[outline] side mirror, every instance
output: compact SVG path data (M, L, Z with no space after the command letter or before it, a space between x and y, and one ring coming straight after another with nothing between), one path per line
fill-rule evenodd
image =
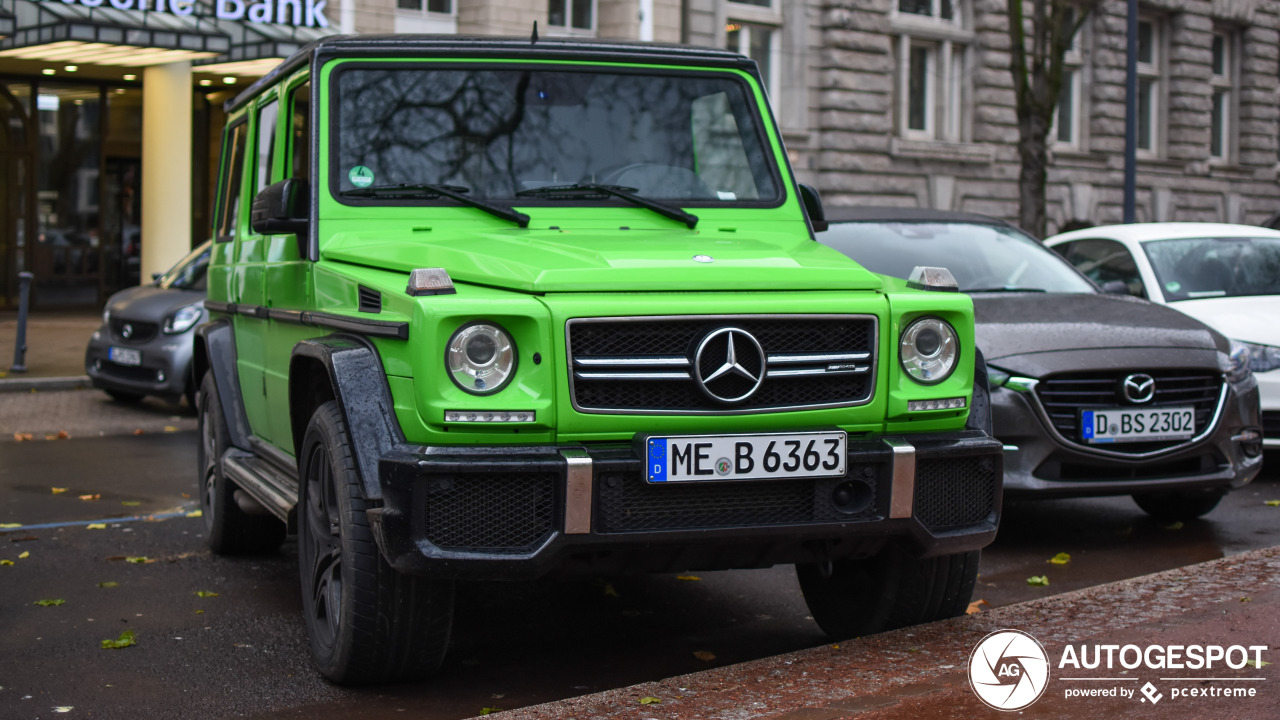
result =
M1102 292L1106 294L1125 295L1130 294L1128 286L1124 281L1118 280L1112 280L1106 282L1101 285Z
M827 230L830 224L826 221L821 199L817 190L811 186L804 184L798 184L800 197L814 231L819 232Z
M303 181L295 178L289 178L268 186L258 193L251 206L251 227L254 232L261 234L302 234L306 232L308 225L306 200L308 196Z

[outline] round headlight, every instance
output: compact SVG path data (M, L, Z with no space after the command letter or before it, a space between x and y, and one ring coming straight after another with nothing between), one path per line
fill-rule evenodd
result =
M446 364L452 379L460 388L472 394L483 395L491 394L503 388L513 376L517 356L514 343L505 330L494 324L479 322L464 326L454 333L448 344L446 354Z
M927 317L912 322L902 334L899 347L901 364L908 375L918 383L932 385L947 379L956 367L959 354L959 343L957 334L952 326L939 318Z

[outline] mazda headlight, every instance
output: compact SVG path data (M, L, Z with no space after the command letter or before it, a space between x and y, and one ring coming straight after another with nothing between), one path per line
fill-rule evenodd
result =
M166 334L179 334L185 332L195 325L202 317L201 305L197 303L182 307L165 319L162 331Z
M450 339L446 350L446 363L451 379L464 391L478 395L492 394L505 387L514 373L517 355L514 343L508 333L496 324L477 322L465 326L456 331Z
M1239 348L1247 354L1249 371L1257 373L1266 372L1280 368L1280 347L1249 343L1232 340L1232 355Z
M945 381L955 369L959 355L958 335L950 324L937 317L925 317L912 322L901 335L899 346L900 360L903 368L912 379L921 384L932 385Z

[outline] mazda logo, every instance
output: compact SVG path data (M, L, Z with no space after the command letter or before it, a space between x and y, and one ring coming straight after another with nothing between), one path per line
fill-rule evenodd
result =
M121 333L122 337L126 339L130 339L134 333L134 329L132 325L127 323L122 326Z
M1134 404L1143 404L1152 400L1155 393L1155 379L1147 374L1138 373L1129 375L1121 383L1121 394L1122 398Z
M724 403L736 403L747 399L757 391L763 382L766 370L766 356L758 340L747 331L733 326L716 330L706 335L698 345L694 360L695 379L702 391L713 400Z

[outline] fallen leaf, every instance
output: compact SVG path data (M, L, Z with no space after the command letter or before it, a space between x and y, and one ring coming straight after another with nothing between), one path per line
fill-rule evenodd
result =
M24 542L37 541L40 539L36 536L21 536L19 537L13 537L9 539L11 543L17 543Z
M140 428L136 428L133 433L135 436L139 436L144 434L144 431Z
M130 556L125 558L125 562L133 564L144 564L153 562L155 561L145 556Z
M55 434L47 434L46 433L45 438L46 441L50 441L58 439L58 436Z
M58 487L51 487L52 494L61 494L67 492L68 488Z
M193 511L186 514L185 517L192 518L197 518L202 517L202 510L197 509Z
M619 593L616 590L611 583L605 583L603 590L603 594L610 597L620 597Z
M25 551L18 555L19 560L20 559L25 559L31 556L29 551Z
M71 712L74 708L74 706L56 706L52 708L52 712L62 714Z
M1176 521L1173 523L1165 526L1165 530L1175 531L1180 530L1184 527L1184 523L1181 521Z
M18 442L30 441L33 440L33 436L31 433L27 433L15 432L13 436L15 441Z
M123 501L120 503L124 506L131 506L129 507L140 506L142 503L139 501Z
M195 611L195 614L204 614L205 611L199 609Z
M648 705L652 704L661 703L661 699L652 696L648 696L639 699L639 704L644 705Z
M107 639L101 641L101 645L102 649L122 649L136 644L136 634L131 630L126 630L121 633L118 639L114 640Z
M1027 584L1030 586L1046 587L1050 584L1047 576L1034 576L1027 579Z
M86 529L94 530L97 529L106 529L108 526L104 523L91 523L86 526Z
M58 598L60 599L42 599L34 602L34 604L44 607L59 606L64 604L66 600Z
M1066 565L1071 561L1071 557L1068 553L1060 552L1048 561L1049 563L1057 565Z
M202 598L219 597L218 593L209 591L198 591L195 593L198 597Z
M87 494L78 496L78 499L82 501L95 501L100 499L101 495L99 494Z
M1269 661L1247 660L1245 664L1253 667L1260 668L1273 664Z
M1267 500L1264 504L1268 506L1276 507L1280 507L1280 500Z
M0 529L12 529L19 528L23 527L21 523L0 523Z
M485 707L481 709L480 715L484 716L488 715L492 713L502 712L502 708L492 707L494 708Z
M69 433L64 430L60 430L57 434L57 439L69 439L70 437Z
M710 662L716 660L716 655L709 651L696 651L692 654L698 659L705 662Z
M164 426L164 432L169 433L173 433L178 431L178 428L175 426Z
M983 599L978 600L970 603L966 610L966 614L971 615L983 612L982 606L989 606L989 603Z
M11 560L6 559L2 559L0 562L0 566L13 566L15 563Z
M677 576L676 580L687 581L701 581L701 578L699 576L687 575L680 575L682 576Z
M115 581L105 581L98 583L98 587L105 588L111 588L118 587L119 583Z

